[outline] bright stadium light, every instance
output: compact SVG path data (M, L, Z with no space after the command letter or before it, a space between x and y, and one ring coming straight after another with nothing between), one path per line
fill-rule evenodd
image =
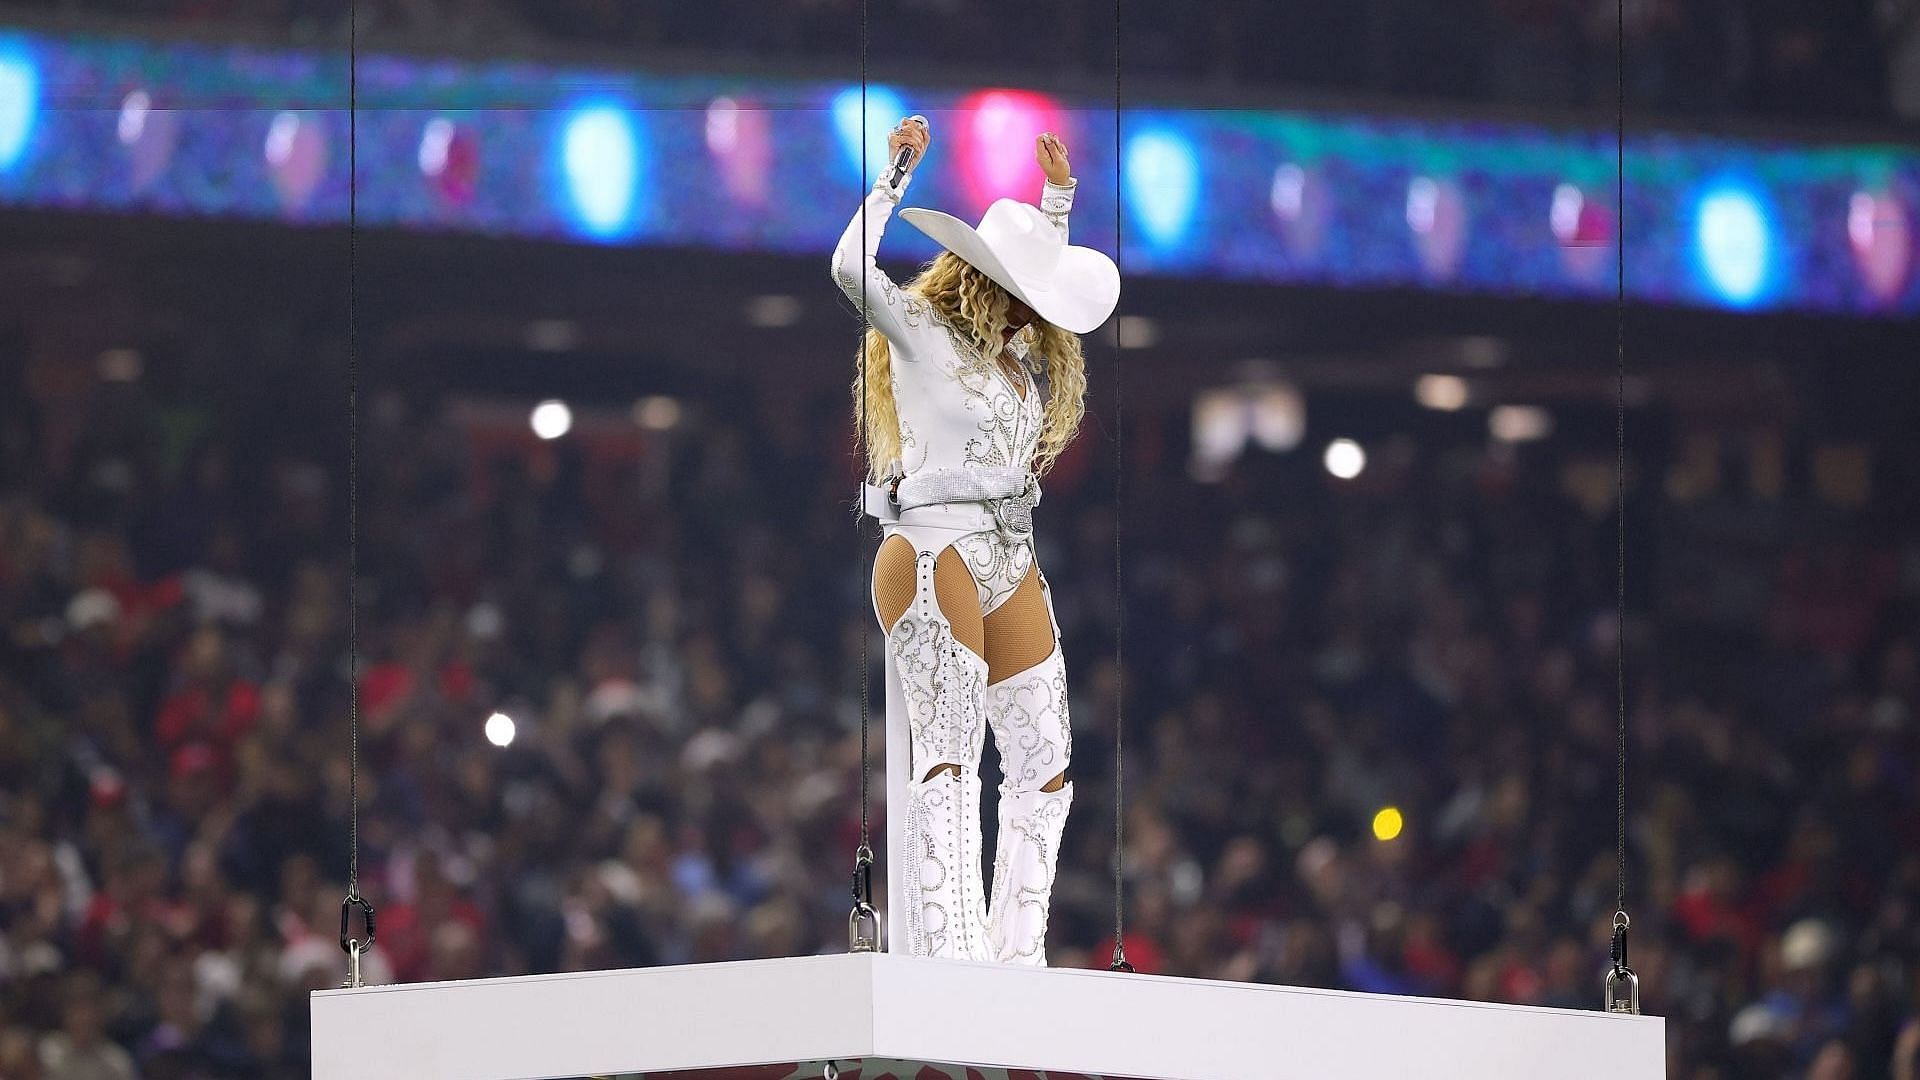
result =
M831 101L830 109L842 152L849 164L857 170L864 165L866 178L873 178L892 165L886 148L889 133L906 111L904 101L897 92L883 85L849 86L838 92Z
M1270 205L1276 215L1286 222L1298 219L1305 209L1307 178L1305 170L1297 164L1288 163L1277 167L1270 189Z
M563 141L563 165L568 191L579 226L592 237L609 238L623 234L632 222L642 167L642 146L629 111L608 104L581 109L567 121Z
M1758 194L1746 188L1728 185L1714 189L1701 199L1696 210L1695 233L1697 256L1714 293L1730 306L1743 307L1760 300L1767 284L1772 250L1771 224Z
M1408 225L1417 234L1429 234L1434 228L1438 219L1441 190L1437 182L1429 177L1421 176L1415 178L1409 183L1405 214Z
M1028 198L1029 185L1038 181L1033 149L1034 137L1048 130L1059 130L1060 108L1051 97L1026 90L990 89L964 99L956 110L963 118L958 146L961 175L973 200L983 206L1000 197Z
M1274 452L1292 451L1305 436L1307 418L1305 397L1292 382L1276 381L1247 391L1247 401L1250 411L1251 436L1262 448Z
M1340 438L1332 441L1327 447L1323 458L1325 469L1337 479L1350 480L1360 475L1366 466L1366 453L1359 443L1349 438Z
M1123 193L1147 240L1156 247L1173 248L1186 238L1199 200L1200 178L1198 155L1189 137L1165 127L1130 135L1126 143Z
M1537 406L1515 405L1504 405L1494 408L1488 417L1489 433L1496 440L1507 443L1516 443L1540 440L1548 436L1553 430L1552 415L1545 409Z
M430 177L438 176L447 166L455 133L454 123L443 117L434 117L424 126L417 154L417 162L421 172Z
M283 111L276 114L270 124L263 155L271 166L284 166L291 160L295 149L295 143L301 124L300 114L293 111Z
M1404 818L1402 812L1395 806L1384 806L1372 818L1372 831L1376 839L1383 842L1392 841L1400 836L1404 827Z
M1896 301L1911 279L1915 241L1905 200L1891 190L1858 190L1850 196L1847 223L1849 242L1861 280L1874 299L1882 304Z
M0 38L0 172L6 172L22 158L39 112L40 80L38 66L27 49Z
M500 748L508 747L514 740L517 732L515 722L505 713L496 711L487 717L484 726L484 733L487 740L493 745Z
M150 95L145 90L135 89L127 94L123 101L116 125L117 138L122 144L130 146L137 142L145 128L152 104Z
M554 440L566 435L572 427L573 417L571 410L562 400L550 399L536 405L530 415L530 425L536 436L544 440Z
M739 145L741 110L737 101L729 97L721 96L711 101L706 112L705 136L709 151L723 155L731 152Z
M1430 374L1421 376L1416 382L1414 393L1417 402L1425 408L1442 411L1457 411L1467 404L1470 396L1467 382L1458 376Z

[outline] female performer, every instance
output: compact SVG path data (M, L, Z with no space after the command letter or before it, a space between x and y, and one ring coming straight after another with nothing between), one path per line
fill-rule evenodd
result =
M884 227L912 177L880 178L839 240L831 263L835 281L870 316L855 403L867 460L864 509L883 524L871 588L875 613L885 633L890 765L906 762L905 804L890 807L890 905L895 950L912 954L1045 965L1045 927L1061 836L1072 797L1067 686L1050 591L1035 561L1031 514L1039 499L1038 481L1073 437L1083 413L1084 360L1079 337L1104 323L1118 302L1119 270L1104 253L1067 244L1067 220L1076 185L1062 141L1042 133L1035 154L1046 177L1039 208L1010 198L995 201L976 228L941 212L907 208L901 215L945 248L902 288L877 267L875 255ZM979 763L989 729L1002 761L992 896L983 895ZM889 158L907 146L921 162L930 140L926 124L910 117L889 136Z

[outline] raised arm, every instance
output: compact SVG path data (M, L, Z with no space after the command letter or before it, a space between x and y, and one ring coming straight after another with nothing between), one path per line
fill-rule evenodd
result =
M865 312L873 327L897 344L905 341L908 328L904 311L904 300L898 287L877 265L877 249L887 222L912 179L911 168L923 160L931 138L926 125L917 116L903 119L889 135L887 161L892 162L903 147L911 147L915 153L908 172L897 188L888 183L887 165L840 238L833 255L832 275L839 287Z
M841 236L832 256L832 276L843 292L866 314L874 328L895 342L901 342L906 336L900 289L877 264L877 249L886 225L911 177L903 182L899 191L890 188L884 175L866 197Z
M1072 176L1066 147L1063 142L1051 133L1044 133L1036 139L1035 153L1037 162L1046 175L1039 207L1058 232L1063 243L1068 241L1068 219L1077 182Z

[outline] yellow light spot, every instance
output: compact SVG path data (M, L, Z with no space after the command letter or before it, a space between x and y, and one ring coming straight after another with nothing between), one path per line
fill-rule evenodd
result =
M1401 834L1404 824L1403 815L1398 808L1391 806L1381 808L1374 816L1372 823L1373 833L1377 840L1384 841L1394 840Z

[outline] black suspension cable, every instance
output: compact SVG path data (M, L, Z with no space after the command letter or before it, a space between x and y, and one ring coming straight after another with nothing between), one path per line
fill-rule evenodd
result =
M870 839L870 772L869 749L870 699L870 662L868 656L868 636L863 625L860 660L861 718L861 846L868 846ZM864 201L868 150L866 138L867 113L869 24L867 0L862 0L861 25L862 136L861 147L860 196ZM858 396L856 446L864 449L867 436L865 387L868 344L865 325L870 316L868 294L863 286L862 294L861 361L858 376L859 391ZM864 536L860 525L864 518L864 514L856 516L856 565L865 572ZM864 254L867 239L866 214L862 210L862 249ZM864 468L864 454L859 462Z
M849 916L849 943L851 951L880 951L880 925L872 904L872 876L873 854L871 843L870 665L868 629L861 624L859 659L860 717L860 840L856 853L851 888L854 904ZM866 376L870 311L864 263L867 247L866 180L868 164L867 117L869 38L869 0L861 0L861 124L860 135L861 157L860 184L862 245L860 355L856 380L855 439L855 463L865 484L871 451L867 436ZM855 521L856 564L859 587L865 588L870 576L866 563L864 525L865 514L863 506L856 508Z
M1124 676L1123 640L1125 607L1122 571L1122 480L1124 472L1122 370L1123 337L1119 304L1116 299L1114 315L1114 359L1113 366L1114 428L1113 441L1114 463L1113 564L1115 598L1114 657L1115 664L1114 837L1113 873L1114 883L1114 948L1109 970L1131 972L1135 969L1124 954L1124 703L1126 692ZM1121 1L1114 0L1114 79L1113 102L1114 130L1114 177L1115 265L1118 272L1122 258L1122 189L1123 155L1121 109Z
M341 906L340 945L349 957L348 986L362 985L360 958L375 942L374 908L361 894L359 886L359 801L360 717L358 675L359 647L358 565L359 491L359 380L357 338L358 237L357 198L359 184L357 166L357 2L349 5L349 134L347 330L348 508L347 541L348 566L347 607L349 718L350 857L348 889ZM365 938L352 937L350 921L355 907L363 914Z
M1624 910L1627 886L1626 807L1627 714L1625 691L1625 622L1627 616L1625 582L1625 291L1624 134L1625 128L1624 53L1624 0L1617 0L1616 221L1616 437L1615 484L1616 488L1617 610L1618 627L1616 645L1617 735L1617 898L1616 909Z
M349 459L348 480L348 610L350 753L351 841L349 896L358 896L358 759L359 711L357 675L358 653L357 555L358 539L358 371L356 315L357 289L357 3L350 6L349 93L349 196L347 334Z
M1616 707L1616 910L1613 917L1612 964L1606 978L1605 1008L1610 1012L1639 1013L1638 979L1627 963L1627 938L1630 921L1626 911L1628 862L1627 777L1628 751L1628 711L1626 689L1627 600L1626 595L1625 412L1626 225L1625 216L1625 0L1616 0L1616 295L1615 300L1616 344L1615 412L1616 428L1615 489L1616 507Z

